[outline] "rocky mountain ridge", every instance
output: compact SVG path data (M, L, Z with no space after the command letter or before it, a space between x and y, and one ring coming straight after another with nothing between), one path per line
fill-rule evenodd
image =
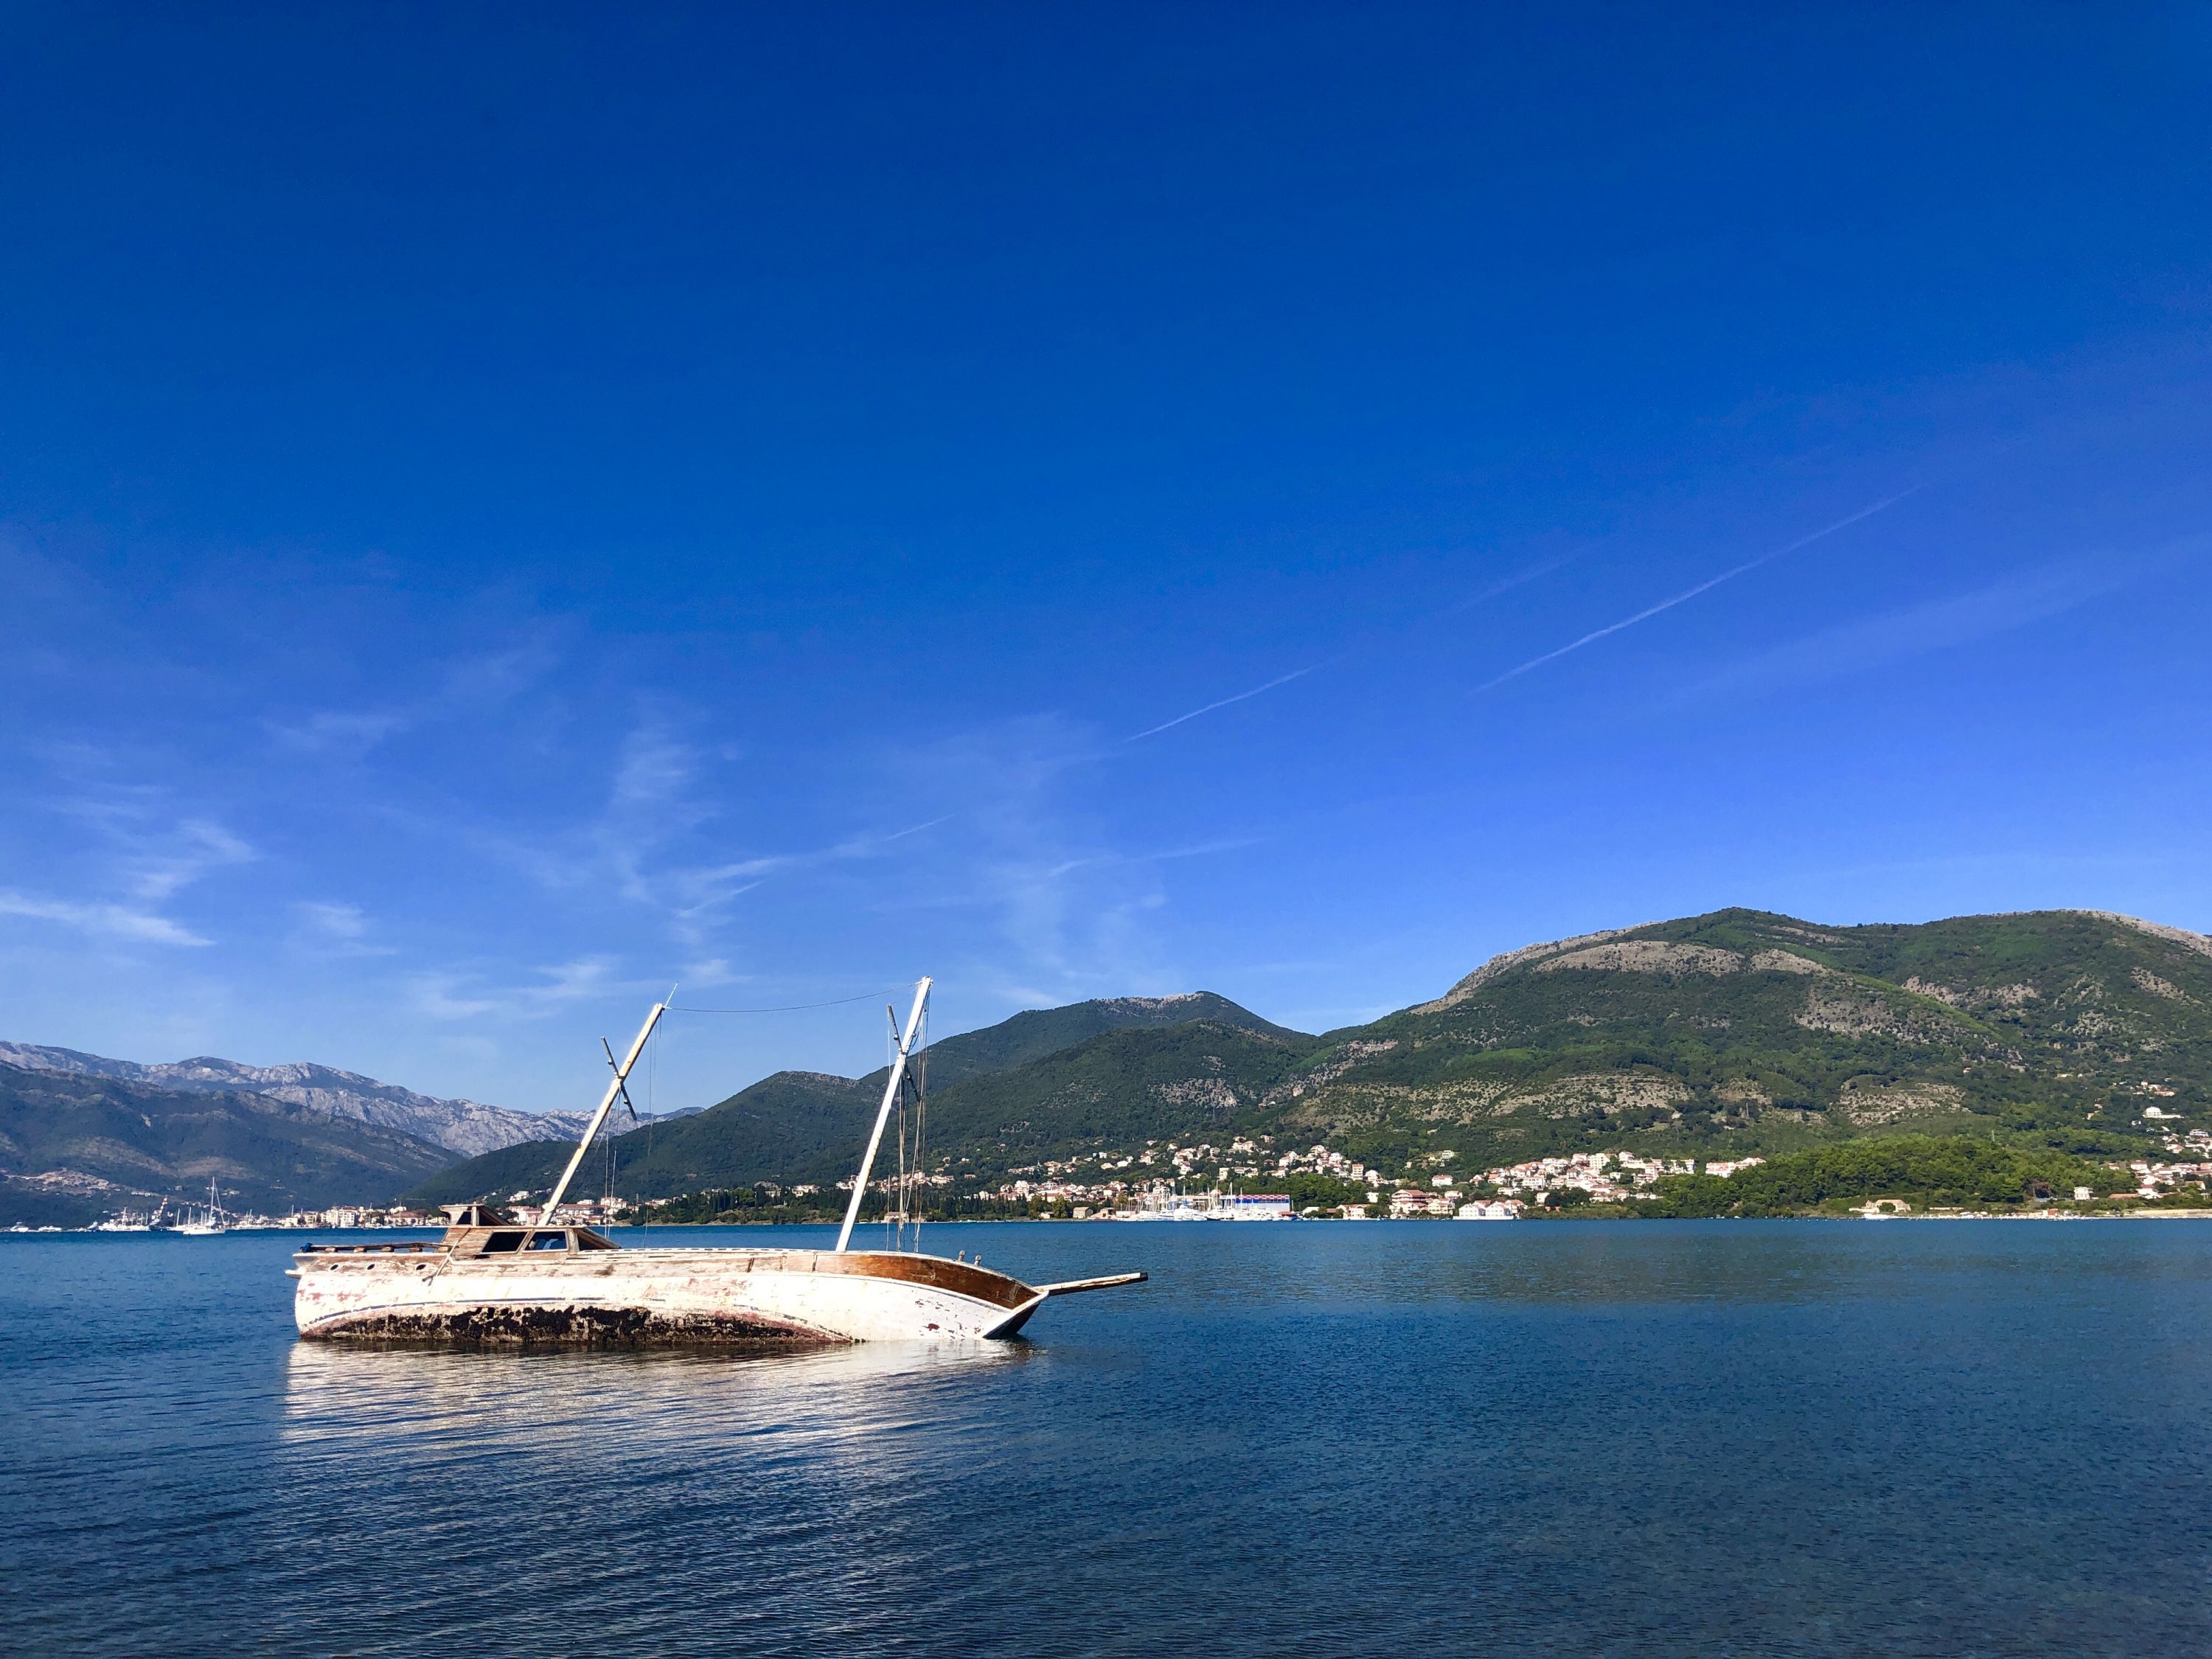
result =
M228 1208L272 1212L340 1203L384 1201L451 1160L451 1151L411 1134L245 1089L177 1090L99 1073L0 1064L0 1224L80 1224L125 1208L150 1211L163 1198L176 1205L203 1201L212 1182Z
M0 1064L28 1070L108 1079L181 1093L256 1093L331 1119L345 1119L413 1136L466 1158L527 1141L575 1139L589 1117L588 1112L526 1113L466 1099L430 1097L348 1071L302 1061L261 1067L206 1055L174 1062L147 1064L112 1059L61 1048L0 1042Z

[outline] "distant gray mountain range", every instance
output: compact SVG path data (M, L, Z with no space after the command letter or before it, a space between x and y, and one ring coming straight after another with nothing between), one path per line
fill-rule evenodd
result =
M60 1048L0 1042L0 1064L33 1070L111 1079L185 1093L255 1094L279 1100L335 1120L350 1120L414 1136L467 1158L526 1142L575 1139L589 1116L582 1112L525 1113L468 1100L431 1097L359 1074L307 1062L258 1067L211 1056L150 1065L106 1058ZM687 1115L677 1112L639 1116L664 1119Z

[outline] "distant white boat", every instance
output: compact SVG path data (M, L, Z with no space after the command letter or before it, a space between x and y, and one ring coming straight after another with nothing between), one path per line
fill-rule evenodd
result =
M1155 1192L1146 1194L1138 1210L1116 1218L1143 1222L1233 1221L1286 1221L1297 1219L1291 1198L1285 1194L1230 1194L1210 1190L1195 1194Z
M655 1004L624 1060L614 1065L614 1079L549 1200L534 1221L480 1205L452 1206L441 1240L310 1246L295 1255L295 1323L305 1338L407 1339L527 1346L671 1346L898 1340L933 1342L1013 1336L1049 1297L1144 1280L1142 1272L1035 1286L971 1262L903 1250L855 1251L848 1249L887 1121L900 1093L922 1021L931 981L921 980L834 1250L622 1247L592 1227L555 1223L560 1203L666 1006Z
M105 1232L144 1232L161 1229L167 1206L167 1198L163 1197L151 1213L125 1210L92 1224L88 1231Z
M188 1217L173 1230L185 1236L204 1237L221 1234L229 1230L232 1219L222 1207L216 1182L211 1178L208 1202L204 1214L197 1219Z

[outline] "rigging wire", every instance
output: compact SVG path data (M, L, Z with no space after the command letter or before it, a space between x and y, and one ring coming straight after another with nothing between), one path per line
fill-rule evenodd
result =
M649 1166L652 1155L655 1120L653 1114L657 1106L657 1090L655 1085L657 1075L657 1049L648 1042L647 1057L648 1071L648 1115L645 1125L647 1135L646 1161ZM643 1190L643 1183L640 1181L638 1203L641 1228L649 1235L649 1215Z
M926 1182L924 1141L926 1103L927 1005L925 1001L898 1092L896 1208L886 1215L896 1214L896 1231L890 1235L894 1249L909 1249L906 1229L910 1220L913 1229L911 1249L919 1252ZM893 1031L897 1030L896 1009L889 1009ZM911 1105L911 1135L908 1127Z
M921 1234L927 1197L927 1159L924 1142L927 1122L927 1011L926 1003L916 1048L913 1054L915 1110L914 1158L915 1195L913 1246L916 1254L921 1253Z
M887 1194L884 1215L886 1249L896 1251L903 1231L902 1206L905 1184L906 1131L905 1091L902 1082L896 1096L896 1152L894 1184ZM899 1036L896 1006L886 1005L890 1064L896 1066Z
M905 1223L905 1201L907 1188L906 1142L908 1113L907 1092L902 1079L897 1093L897 1117L894 1128L897 1141L891 1192L887 1197L885 1217L887 1248L896 1250L902 1247Z
M896 1205L886 1203L885 1219L894 1249L902 1247L907 1210L925 1180L921 1168L926 1091L919 1075L920 1057L926 1044L927 1005L910 1060L916 1063L915 1073L902 1079L898 1096L898 1168L895 1189ZM911 988L918 981L901 985L811 1004L745 1008L718 1008L664 1003L663 1012L740 1016L769 1015L848 1006ZM657 1030L647 1044L648 1105L644 1163L650 1164L657 1111ZM896 1064L899 1032L896 1006L887 1009L890 1017L891 1061ZM907 1131L908 1091L912 1091L915 1118L911 1144ZM610 1194L615 1176L612 1136L608 1140ZM637 1206L641 1226L646 1225L644 1194L641 1184ZM920 1249L921 1216L915 1213L914 1248Z
M913 981L903 985L868 991L857 995L811 1004L758 1008L713 1008L667 1005L665 1012L724 1015L758 1015L809 1011L871 1000L874 996L910 988Z
M912 1249L919 1251L921 1221L920 1205L924 1187L923 1143L925 1092L921 1070L926 1052L927 1010L926 1000L915 1029L915 1038L894 1098L897 1114L895 1127L895 1172L888 1185L884 1219L887 1248L895 1251L908 1249L908 1224L913 1224ZM896 1006L887 1006L887 1041L890 1062L896 1066L902 1038Z

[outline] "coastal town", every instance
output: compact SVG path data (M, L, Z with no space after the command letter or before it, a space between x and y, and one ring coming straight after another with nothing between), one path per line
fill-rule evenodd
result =
M1705 1173L1724 1176L1764 1161L1756 1158L1708 1162L1601 1152L1550 1157L1485 1170L1455 1170L1459 1154L1450 1148L1425 1153L1395 1173L1321 1144L1275 1153L1263 1138L1232 1139L1226 1146L1148 1142L1134 1155L1103 1155L1091 1166L1109 1178L1085 1180L1086 1160L1050 1162L1015 1172L991 1194L1007 1203L1030 1203L1076 1219L1146 1220L1161 1218L1510 1219L1559 1194L1571 1194L1576 1202L1613 1202L1632 1198L1667 1175ZM1314 1202L1297 1203L1292 1194L1253 1190L1271 1184L1341 1189Z
M1633 1205L1652 1198L1662 1177L1697 1175L1725 1180L1767 1161L1757 1156L1705 1160L1601 1152L1562 1154L1480 1170L1462 1169L1452 1148L1425 1152L1395 1171L1320 1143L1277 1152L1265 1136L1232 1139L1224 1146L1148 1141L1133 1152L1109 1152L1018 1167L1001 1179L968 1182L942 1170L921 1180L934 1194L926 1206L932 1215L952 1215L955 1194L980 1207L964 1218L1103 1221L1517 1219L1534 1210ZM272 1215L226 1212L214 1200L206 1205L121 1212L89 1229L109 1232L438 1228L447 1224L442 1212L409 1206L343 1205ZM2166 1157L2110 1164L2110 1180L2040 1196L2073 1205L2134 1203L2166 1206L2212 1200L2212 1129L2172 1127L2160 1136ZM667 1220L656 1206L612 1195L563 1201L552 1218L558 1225L602 1227ZM755 1192L799 1212L844 1204L850 1181L830 1184L762 1182ZM1871 1218L1915 1212L1904 1201L1881 1198L1855 1210ZM544 1194L520 1191L505 1196L518 1209L544 1200ZM887 1177L872 1183L891 1205L896 1182Z

